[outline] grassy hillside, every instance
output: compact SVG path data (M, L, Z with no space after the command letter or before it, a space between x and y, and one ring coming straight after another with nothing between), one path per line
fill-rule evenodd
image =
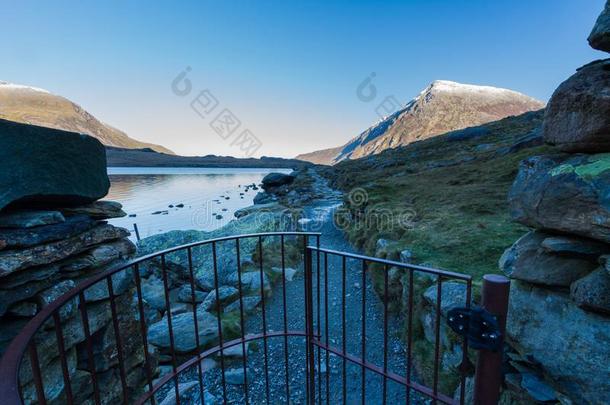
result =
M519 162L526 157L551 151L549 146L530 146L517 150L513 145L539 127L544 113L539 111L508 118L471 129L450 133L362 159L344 162L323 171L334 186L348 193L355 188L363 188L369 196L366 204L355 204L346 197L346 205L350 207L352 220L347 228L348 237L355 245L374 255L376 242L380 237L395 241L390 246L388 256L396 259L400 250L408 248L414 252L414 262L470 274L479 279L482 274L497 272L497 261L503 251L525 232L525 228L510 221L508 213L507 194L516 174ZM356 217L370 217L381 208L393 212L392 222L360 226L361 221L354 221ZM412 219L409 227L399 226L398 218L406 212Z

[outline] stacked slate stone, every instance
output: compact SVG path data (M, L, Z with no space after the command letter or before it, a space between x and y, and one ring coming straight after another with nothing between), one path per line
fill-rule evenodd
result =
M576 73L557 88L547 106L543 126L543 135L546 142L557 146L559 154L532 157L521 162L518 174L509 195L512 216L514 220L533 228L506 251L500 260L500 268L514 280L511 289L509 317L507 327L508 337L523 357L514 359L513 365L522 372L518 380L512 379L512 383L531 388L538 400L556 400L565 395L575 403L598 404L610 402L610 72L610 58L593 62L578 69ZM605 8L589 38L590 44L597 49L610 53L610 1ZM536 366L555 390L531 385L533 372L525 363L524 358Z
M10 342L33 316L83 280L107 269L133 256L136 250L127 230L107 224L107 219L125 215L119 203L98 200L106 195L109 188L104 148L94 137L0 120L0 163L5 166L0 171L0 308L0 353L4 352ZM119 403L122 395L108 288L105 280L87 289L84 295L88 317L96 375L103 403ZM92 401L93 386L88 353L80 310L82 303L77 298L67 303L59 312L69 375L75 403L86 403ZM122 272L113 276L113 287L125 358L128 388L134 396L144 382L142 340L133 305L133 274ZM66 403L67 399L54 322L51 318L39 331L35 339L47 404ZM38 403L29 358L26 354L19 373L24 403Z

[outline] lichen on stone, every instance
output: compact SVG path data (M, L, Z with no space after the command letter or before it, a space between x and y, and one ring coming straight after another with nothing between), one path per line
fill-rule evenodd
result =
M562 164L550 170L549 174L554 177L562 174L566 174L574 172L575 169L573 165L569 164Z
M588 159L588 163L576 167L574 171L578 176L586 180L591 180L599 176L599 175L607 170L610 170L610 153L601 154L595 155Z

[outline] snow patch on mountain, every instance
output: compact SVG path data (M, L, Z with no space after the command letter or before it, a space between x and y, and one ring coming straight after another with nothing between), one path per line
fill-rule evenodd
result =
M0 90L27 90L45 93L50 95L50 92L44 89L36 87L17 84L12 83L5 81L0 81Z

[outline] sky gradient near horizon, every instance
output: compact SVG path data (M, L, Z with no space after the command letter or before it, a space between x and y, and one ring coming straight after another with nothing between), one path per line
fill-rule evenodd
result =
M0 80L44 88L78 103L96 117L140 140L161 144L182 155L233 155L241 157L242 153L231 137L223 139L209 127L214 116L199 116L189 104L203 90L208 89L219 103L214 113L227 108L242 122L236 133L248 128L263 144L255 155L291 157L301 153L343 144L378 120L374 107L390 94L404 104L435 79L510 88L547 102L554 89L580 66L608 55L591 49L585 41L604 4L605 0L473 0L468 2L451 0L293 2L271 1L189 1L181 4L166 2L45 2L0 0L3 17L0 26ZM377 96L373 101L364 102L355 95L358 85L374 71ZM192 92L183 97L172 91L172 80L188 66Z

